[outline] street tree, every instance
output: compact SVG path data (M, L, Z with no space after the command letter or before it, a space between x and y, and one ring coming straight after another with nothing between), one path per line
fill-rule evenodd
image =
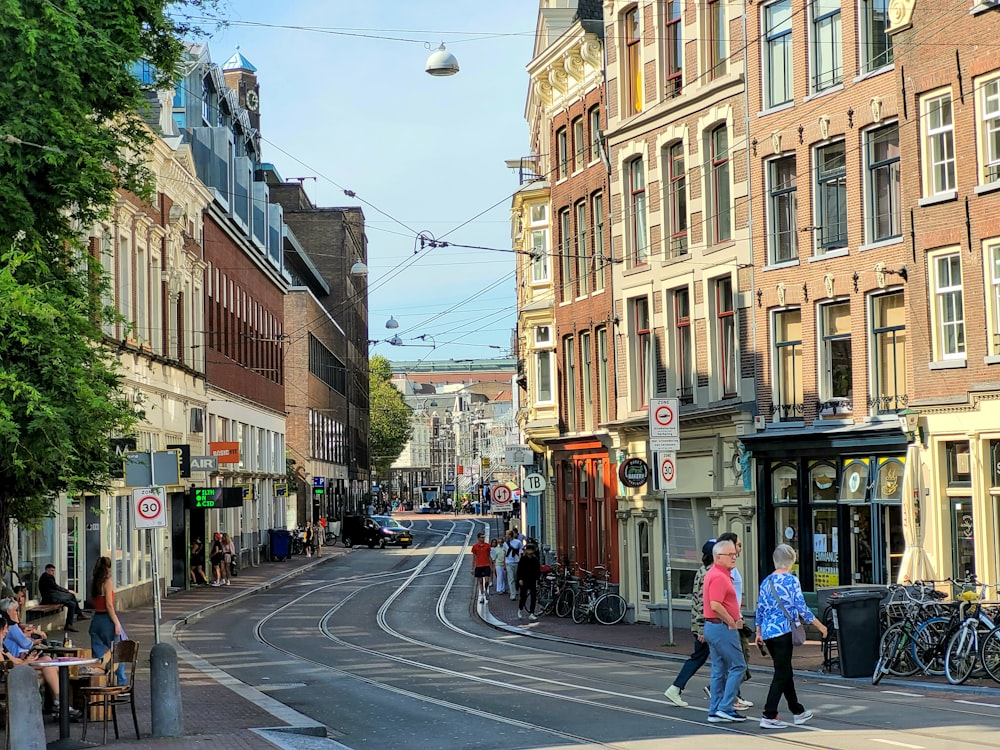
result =
M97 493L108 486L110 464L109 437L127 435L141 416L121 393L121 376L105 345L102 326L114 313L102 304L107 283L98 261L83 238L122 194L148 199L153 193L144 163L151 136L142 119L147 95L156 87L173 82L188 30L172 13L180 4L157 0L0 0L0 59L4 60L4 75L0 77L0 345L0 569L10 569L10 525L31 526L52 513L59 494ZM207 5L213 0L194 0L180 5Z
M394 461L398 458L409 439L412 431L410 421L411 411L404 401L402 394L391 383L391 365L385 357L375 354L369 361L370 435L370 451L374 468L377 475L384 475Z

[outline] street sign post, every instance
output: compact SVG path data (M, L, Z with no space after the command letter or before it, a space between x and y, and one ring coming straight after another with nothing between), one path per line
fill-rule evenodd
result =
M657 478L657 489L662 490L673 490L677 488L677 464L676 453L671 451L656 452Z
M680 445L679 416L679 400L675 398L668 398L664 399L650 399L649 410L649 429L650 449L654 451L667 450L679 451Z
M495 485L491 490L491 509L493 513L508 512L513 511L513 494L511 489L505 485Z
M516 445L508 445L505 449L505 462L510 466L515 466L530 465L534 463L534 453L529 445L525 444L518 444Z
M167 524L165 494L163 487L144 487L133 490L133 504L135 524L135 529L148 529L165 528Z

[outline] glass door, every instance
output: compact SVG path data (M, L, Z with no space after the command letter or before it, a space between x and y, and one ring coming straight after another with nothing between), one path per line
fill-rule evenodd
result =
M871 506L867 505L850 506L851 558L851 575L853 584L874 584L874 564L872 548L872 519Z
M877 567L882 576L875 582L887 584L897 581L905 548L905 542L902 526L902 507L897 505L878 505L880 524L879 528L881 540L877 547L880 559Z
M952 508L953 567L953 576L960 579L968 576L976 576L974 541L975 534L974 521L971 498L967 497L950 497Z

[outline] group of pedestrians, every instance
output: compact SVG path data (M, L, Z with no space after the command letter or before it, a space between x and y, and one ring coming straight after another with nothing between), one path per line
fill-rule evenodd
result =
M541 575L541 564L536 545L525 541L522 535L515 530L507 530L503 539L493 538L487 544L485 532L479 532L472 548L473 562L473 575L477 578L479 602L485 604L491 592L491 584L496 594L509 594L510 600L519 600L518 619L536 620L537 583Z
M814 715L799 702L795 689L792 666L792 630L798 623L813 624L824 638L828 635L825 626L816 619L806 604L797 577L791 572L796 560L795 550L786 544L779 544L773 553L774 571L760 583L754 630L745 625L742 615L742 581L737 566L741 545L735 534L728 533L707 542L703 548L703 564L696 576L692 598L692 629L695 639L694 651L664 695L675 705L688 706L681 694L691 677L711 657L711 686L707 689L709 701L708 721L712 723L745 722L746 716L741 711L754 705L740 695L740 685L751 676L747 668L749 640L771 655L774 669L760 724L761 728L776 729L789 726L778 714L779 701L784 697L795 725L807 723Z
M230 585L234 570L237 564L237 551L234 543L227 532L214 532L209 554L209 560L212 569L213 579L209 581L204 569L205 547L203 540L199 537L195 538L190 551L190 579L193 585L209 585L215 587Z

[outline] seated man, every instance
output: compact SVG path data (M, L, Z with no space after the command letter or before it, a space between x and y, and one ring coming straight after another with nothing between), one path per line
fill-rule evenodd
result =
M54 578L55 566L51 563L45 566L44 572L39 578L39 591L42 604L64 604L67 608L67 617L65 627L65 631L77 632L73 625L74 614L79 621L88 619L81 608L75 592L59 585Z

